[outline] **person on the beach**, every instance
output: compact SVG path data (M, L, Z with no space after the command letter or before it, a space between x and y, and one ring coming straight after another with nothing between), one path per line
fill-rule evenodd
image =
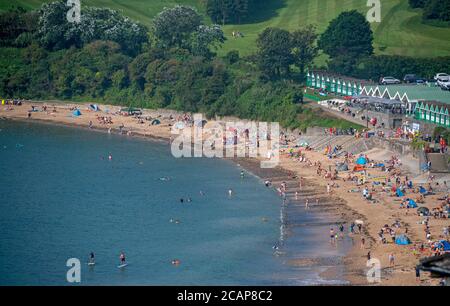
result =
M395 265L395 258L393 253L390 253L389 256L389 263L390 267L396 266Z
M305 209L308 209L309 207L309 201L307 198L305 204Z
M363 238L365 237L361 238L361 249L364 249L365 247L365 238Z
M298 192L295 192L295 200L298 200Z
M327 193L330 194L331 192L331 188L330 184L327 184Z
M337 238L335 236L334 229L332 228L330 228L330 242L333 243L335 242L335 238Z

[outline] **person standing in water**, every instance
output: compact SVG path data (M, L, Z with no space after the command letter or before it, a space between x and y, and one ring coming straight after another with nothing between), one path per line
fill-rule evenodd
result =
M95 255L92 251L90 254L89 261L89 263L94 264L95 262Z
M228 191L229 197L232 197L233 193L233 190L230 188Z
M241 170L240 175L241 179L244 179L245 174L243 170Z
M119 257L121 265L125 264L126 262L126 258L124 252L121 252L120 256Z

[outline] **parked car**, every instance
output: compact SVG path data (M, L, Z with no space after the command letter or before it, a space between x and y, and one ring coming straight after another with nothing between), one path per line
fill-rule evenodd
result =
M416 83L417 79L417 76L414 74L406 74L403 79L404 82L407 83Z
M449 75L446 73L437 73L434 78L436 81L443 80L450 80L450 75Z
M450 79L446 79L448 80L441 80L437 82L439 87L443 90L450 90Z
M380 80L380 84L384 85L399 84L401 83L401 81L393 77L384 77Z

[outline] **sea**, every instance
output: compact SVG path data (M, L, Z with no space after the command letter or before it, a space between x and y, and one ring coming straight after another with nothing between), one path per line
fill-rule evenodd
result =
M333 265L336 271L341 271L341 262L295 266L290 264L291 259L308 258L342 258L350 248L348 240L339 246L329 245L329 225L301 226L289 230L285 220L295 220L295 224L327 224L322 216L299 210L290 214L274 190L266 187L261 179L247 172L242 179L240 165L228 160L203 158L173 158L168 144L164 142L41 123L0 120L0 285L66 285L70 286L111 285L312 285L345 283L340 272L325 280L320 274ZM119 256L122 252L126 255L127 267L118 269ZM95 266L88 266L90 252L95 254ZM233 196L229 196L228 189L233 189Z

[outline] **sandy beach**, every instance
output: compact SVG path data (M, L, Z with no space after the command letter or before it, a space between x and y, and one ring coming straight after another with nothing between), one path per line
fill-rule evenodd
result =
M351 171L338 171L335 178L331 175L336 167L336 161L344 161L344 155L330 160L324 153L301 149L301 159L298 158L298 148L292 149L285 148L282 152L279 168L274 170L260 169L258 160L250 159L240 159L236 160L241 166L265 180L270 180L273 187L284 184L283 196L286 197L287 205L305 205L303 198L308 199L309 209L328 213L334 216L335 224L332 229L338 233L341 223L344 228L341 234L350 235L354 242L354 246L344 261L346 281L354 285L436 285L439 280L431 278L428 274L422 273L420 281L416 279L415 268L420 259L432 255L428 240L449 239L443 235L443 228L450 225L449 219L430 217L428 224L431 237L427 237L422 222L424 218L417 215L416 209L400 208L402 199L392 195L390 184L371 184L375 181L384 183L390 178L405 181L409 171L400 164L394 168L394 172L387 173L378 167L367 167L364 177L366 181L360 185L357 180L348 177L360 175ZM100 111L89 110L89 104L51 103L26 102L20 106L0 106L0 118L15 120L30 120L92 129L113 133L120 133L133 137L149 137L170 142L173 138L171 131L180 113L168 111L160 111L144 110L142 116L146 120L139 120L132 116L119 115L120 106L100 105ZM433 194L425 196L420 206L425 206L431 210L441 207L442 199L447 193L447 188L432 182ZM379 260L381 264L381 283L368 283L366 275L368 269L366 265L369 251L371 257ZM378 232L386 225L397 234L407 234L412 243L408 245L398 245L392 242L391 237L392 233L383 233L387 243L382 243ZM375 160L387 156L389 152L365 151L369 159ZM412 176L413 188L407 190L406 196L415 199L420 197L416 191L417 183ZM361 232L357 229L352 233L349 232L350 224L356 220L363 221ZM362 191L366 186L373 196L373 201L366 200L362 195ZM355 157L348 159L348 167L353 170ZM76 106L81 112L81 116L73 116L72 111ZM37 107L37 111L29 113L32 105ZM206 126L217 124L219 122L209 121ZM301 262L292 262L293 266L305 264ZM156 119L161 123L154 125L150 124ZM394 256L395 262L390 262L389 255ZM333 274L331 270L322 275L326 278L328 273ZM45 103L47 110L42 110Z

